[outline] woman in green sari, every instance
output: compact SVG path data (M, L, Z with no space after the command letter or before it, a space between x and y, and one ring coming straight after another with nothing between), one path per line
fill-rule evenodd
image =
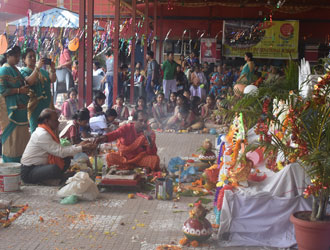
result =
M21 51L19 46L15 46L7 50L6 55L6 61L0 69L0 125L3 133L1 138L2 146L2 154L3 162L19 162L30 137L28 129L27 110L27 106L29 98L27 94L29 90L29 87L25 85L24 79L15 65L17 65L20 60Z
M50 62L50 73L41 68L47 63L47 59L42 58L36 63L36 54L33 49L27 48L22 55L22 59L26 67L21 69L21 73L22 75L30 86L30 90L29 94L30 98L28 105L28 118L30 125L30 130L32 134L38 125L37 120L42 110L46 108L50 108L54 109L51 93L51 83L56 81L56 75L55 64L52 62Z

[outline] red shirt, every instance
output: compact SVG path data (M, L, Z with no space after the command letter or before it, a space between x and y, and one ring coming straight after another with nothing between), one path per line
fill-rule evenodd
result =
M128 146L132 144L139 136L143 134L141 131L141 133L137 133L134 123L131 123L124 125L119 128L116 130L107 134L108 141L110 142L118 139L118 142L123 145ZM142 147L142 146L137 149L134 153L132 152L128 154L124 154L125 157L129 160L135 157L140 153L143 152L147 152L147 154L152 155L157 155L157 148L155 142L155 140L152 140L152 146ZM154 134L154 132L149 129L147 130L149 130ZM155 138L155 136L150 137Z

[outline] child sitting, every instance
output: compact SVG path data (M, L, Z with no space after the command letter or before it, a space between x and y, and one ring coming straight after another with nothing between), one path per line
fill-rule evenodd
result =
M99 113L102 113L103 111L102 106L104 105L106 97L101 91L97 91L94 97L94 98L93 102L86 108L88 109L90 113L90 117L93 117Z
M117 112L113 109L108 109L105 114L103 113L98 113L98 116L93 116L95 117L90 118L89 122L92 133L100 135L102 135L108 132L110 132L114 130L118 127L118 123L115 122L114 119L115 120L117 116Z
M216 99L216 108L211 116L211 118L215 124L221 125L226 123L228 116L227 112L228 108L227 106L223 104L222 100L226 98L225 97L224 95L222 96L218 96Z
M88 123L90 118L88 109L84 108L82 109L77 111L73 116L73 120L68 122L68 123L65 128L61 131L60 136L60 138L64 138L68 140L73 144L79 144L81 141L80 131L88 126Z
M135 107L132 111L131 113L131 117L134 117L134 114L139 110L143 110L147 111L148 107L147 109L146 99L142 96L141 96L137 99Z
M205 103L202 107L201 113L201 117L205 120L204 121L209 119L213 111L214 107L214 96L212 95L208 95L206 99L206 105Z
M123 104L124 100L123 96L119 95L116 99L116 104L111 107L115 110L116 110L118 116L117 117L120 121L127 120L129 116L129 112L127 107Z
M111 109L107 109L106 113L105 114L106 119L107 123L107 129L105 129L105 132L111 132L117 129L118 127L118 123L114 121L116 120L114 119L116 119L118 115L116 111L117 110Z
M209 93L209 95L217 96L223 94L223 92L224 92L226 88L222 85L224 85L222 79L218 77L215 79L214 80L213 85Z
M154 104L153 105L152 109L153 119L150 120L150 125L152 129L163 129L165 124L166 124L168 119L167 106L166 102L164 100L164 95L163 93L159 93L157 96L156 101L158 101Z
M189 130L187 131L195 130L203 128L203 123L199 118L194 115L194 113L185 106L179 108L179 112L178 113L174 118L174 119L169 120L167 124L167 129L184 130Z
M200 104L201 106L201 101L200 97L196 96L195 96L193 97L192 98L191 103L190 108L191 106L191 110L194 114L194 115L199 117L201 115Z
M172 92L170 95L169 100L167 104L167 110L168 114L169 114L173 115L175 107L176 107L176 100L177 96L175 92Z

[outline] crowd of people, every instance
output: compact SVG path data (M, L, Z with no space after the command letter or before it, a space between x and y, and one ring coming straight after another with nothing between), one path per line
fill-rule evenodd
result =
M113 104L113 55L110 49L106 54L106 70L102 69L100 62L93 61L93 74L101 77L102 86L94 92L93 102L83 109L79 109L77 88L72 85L67 94L67 98L58 110L54 104L50 85L56 81L56 70L70 68L73 83L77 84L78 62L72 63L68 50L63 45L58 66L44 58L37 59L36 52L28 47L22 54L19 46L12 46L6 53L1 62L0 75L0 97L2 158L4 162L22 162L22 177L25 182L37 183L50 177L61 177L67 168L67 158L79 152L89 152L95 150L96 145L82 139L99 136L96 144L107 141L119 140L119 152L110 154L107 158L108 163L130 168L138 165L143 167L148 166L153 170L159 169L159 159L155 142L155 134L152 130L181 130L192 131L214 126L222 122L214 115L214 111L223 109L221 102L228 95L233 95L234 84L260 84L260 80L269 85L281 77L276 68L264 66L259 69L254 65L251 53L246 53L245 58L246 64L239 69L222 65L199 64L198 58L192 52L189 58L180 57L179 63L174 60L174 54L170 52L161 66L157 62L152 51L147 52L147 63L145 71L138 62L131 75L127 65L121 65L118 74L118 95ZM134 85L139 90L134 108L126 106L129 78L134 76ZM68 141L71 146L64 149L60 144L60 139ZM17 64L22 60L24 67L18 69ZM61 128L58 118L64 124ZM42 148L46 144L50 146Z

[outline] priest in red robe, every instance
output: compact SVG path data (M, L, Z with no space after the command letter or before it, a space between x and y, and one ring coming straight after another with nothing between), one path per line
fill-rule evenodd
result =
M137 167L148 168L153 171L159 171L159 164L160 160L157 154L157 148L155 143L156 135L147 124L148 120L148 114L144 111L140 110L135 113L134 122L122 126L116 130L100 137L97 141L98 143L103 142L109 142L117 140L118 152L112 152L108 154L106 158L108 166L117 165L122 169L133 169Z

